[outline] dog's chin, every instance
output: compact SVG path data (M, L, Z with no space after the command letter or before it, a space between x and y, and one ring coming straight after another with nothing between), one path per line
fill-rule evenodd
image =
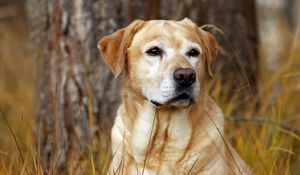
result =
M182 93L164 102L159 102L154 100L150 100L150 101L154 106L159 108L166 107L186 108L196 103L196 102L195 98L190 95L186 93Z

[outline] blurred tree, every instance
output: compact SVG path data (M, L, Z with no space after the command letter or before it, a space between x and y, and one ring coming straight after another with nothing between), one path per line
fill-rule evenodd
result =
M219 60L222 64L219 75L225 72L228 79L234 78L241 84L250 82L251 87L255 87L258 62L256 56L256 30L254 0L240 2L239 0L224 1L220 0L213 1L179 0L166 0L162 1L156 0L143 1L139 0L122 0L118 1L102 0L77 1L55 0L51 1L45 0L27 0L28 17L31 27L31 33L34 43L34 48L39 66L38 74L39 88L37 102L38 106L36 112L37 116L36 147L39 151L40 157L45 170L59 170L73 172L78 168L78 162L89 155L86 151L89 146L96 146L99 142L106 143L104 137L109 135L107 131L111 127L114 115L120 100L119 95L119 84L114 78L98 54L97 42L101 37L127 25L131 21L138 18L143 19L163 18L168 19L181 19L185 17L190 17L199 24L211 23L216 25L224 31L228 39L232 44L236 57L232 53L230 47L223 38L219 36L219 41L224 48ZM242 72L238 63L245 69L245 76ZM231 70L237 67L238 71ZM232 75L228 76L230 71Z

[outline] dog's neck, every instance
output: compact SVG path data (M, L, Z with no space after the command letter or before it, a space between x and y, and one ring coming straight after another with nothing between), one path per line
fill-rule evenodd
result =
M122 104L118 115L122 116L123 123L129 133L130 137L124 139L125 143L129 149L126 151L138 162L142 163L148 153L152 155L156 154L160 156L159 152L166 151L168 155L165 156L177 162L182 156L190 143L189 140L191 139L194 125L193 122L197 122L199 126L202 120L200 114L195 113L194 115L189 115L195 111L202 111L198 109L203 107L201 104L196 104L186 108L165 107L159 108L156 107L145 98L134 90L130 91L122 91ZM204 99L199 99L200 103ZM204 96L204 93L200 95Z
M198 159L199 155L198 147L202 147L201 156L205 157L205 154L209 154L212 152L211 147L205 147L214 141L214 145L220 145L220 137L218 132L210 132L218 127L219 132L223 132L223 116L219 109L205 91L200 92L199 98L197 103L189 107L180 109L172 107L167 107L157 108L152 104L137 91L127 87L122 93L122 103L119 109L113 130L113 144L115 151L121 143L125 150L139 167L142 167L146 161L149 166L162 164L156 162L167 161L169 165L174 163L174 167L177 161L183 162L181 168L189 168L195 160L205 163L206 159Z
M138 91L132 88L128 87L127 88L123 88L121 89L126 89L126 91L122 91L122 104L121 106L126 114L126 118L129 119L128 124L127 122L125 123L130 131L132 129L131 125L135 122L135 120L141 117L145 117L142 115L149 115L148 118L152 118L156 117L159 121L162 117L159 116L163 116L165 119L167 115L169 119L174 115L176 115L180 113L182 116L183 112L187 117L189 113L192 110L193 106L191 106L184 108L179 108L170 106L166 107L158 107L153 104L145 97ZM170 122L168 121L163 121L166 122Z
M148 157L150 162L154 158L153 155L164 150L168 150L168 155L164 155L176 161L180 159L184 153L184 151L188 146L191 135L192 128L188 119L190 108L180 109L170 108L157 108L147 100L138 98L137 99L138 95L128 93L127 95L123 96L123 103L125 112L127 116L123 118L125 126L130 133L130 138L124 138L128 146L127 150L135 160L138 163L142 163L145 159L147 154L152 155Z

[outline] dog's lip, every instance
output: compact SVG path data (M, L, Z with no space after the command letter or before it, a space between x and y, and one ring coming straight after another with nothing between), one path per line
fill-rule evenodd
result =
M195 99L191 96L191 94L185 92L183 93L182 93L175 97L171 99L168 103L175 103L177 102L186 104L187 102L188 104L188 106L194 103L195 103Z
M185 92L183 93L182 93L172 98L165 103L160 103L156 101L152 100L149 101L157 107L160 107L164 105L169 105L176 102L185 100L189 101L190 104L195 103L195 99L192 97L191 96L191 95Z
M190 100L191 98L191 96L187 93L183 92L185 93L182 93L179 95L171 99L170 102L173 102L181 100Z
M162 104L153 100L150 100L151 103L158 107L162 106Z

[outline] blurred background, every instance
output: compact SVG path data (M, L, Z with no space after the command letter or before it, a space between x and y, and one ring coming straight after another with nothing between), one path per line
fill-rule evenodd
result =
M241 155L257 174L300 174L300 16L300 0L150 0L77 0L73 1L59 0L0 0L0 174L104 174L110 160L109 149L109 131L112 125L116 110L120 102L119 92L120 84L113 76L102 60L96 46L101 37L112 33L119 28L126 26L135 19L165 19L180 20L187 17L216 36L220 46L215 69L215 76L209 82L209 92L223 110L226 117L226 136Z

